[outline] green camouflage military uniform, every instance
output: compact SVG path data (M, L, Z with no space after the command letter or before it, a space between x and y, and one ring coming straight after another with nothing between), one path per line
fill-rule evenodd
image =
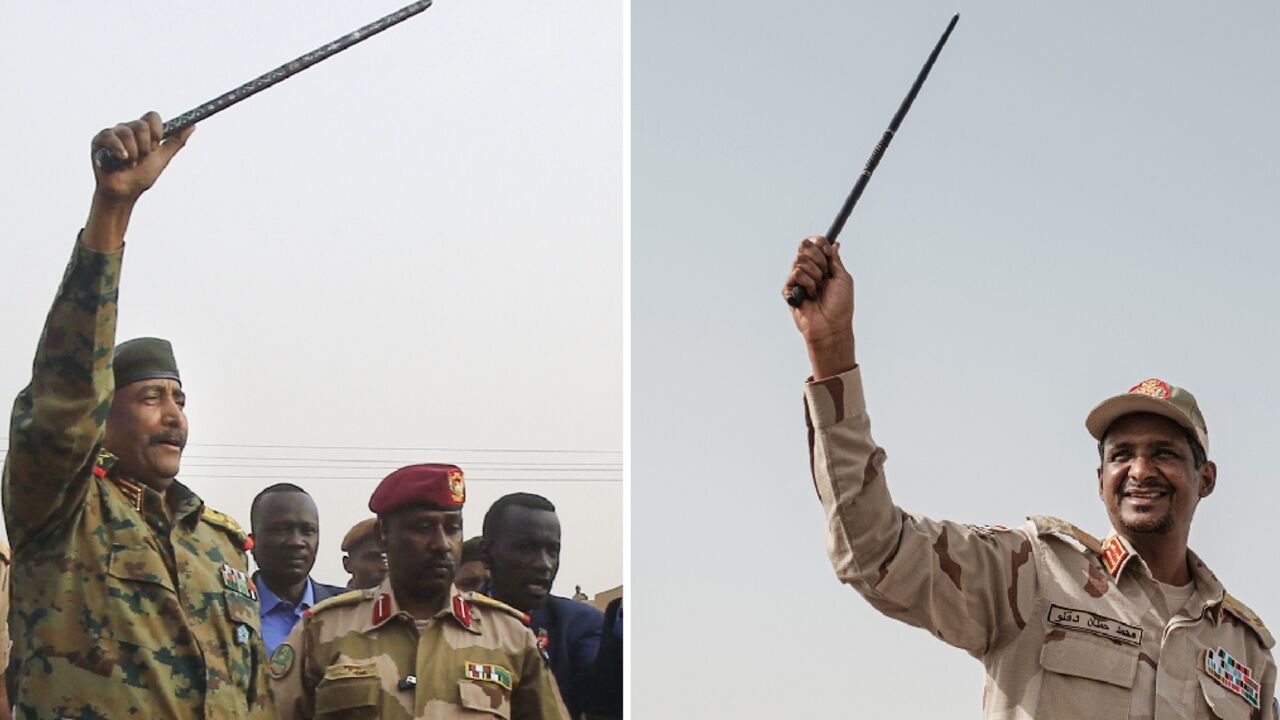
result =
M484 596L451 588L450 602L420 634L412 617L397 608L388 578L380 587L346 593L317 604L295 627L286 641L273 653L271 671L280 719L313 718L380 718L384 720L437 720L459 718L503 718L509 720L569 720L547 663L539 652L536 638L519 618L523 614Z
M207 508L192 491L175 481L169 490L175 520L168 521L159 494L113 473L114 458L100 449L114 384L112 368L118 280L123 252L97 253L77 244L38 346L31 383L15 400L3 480L5 520L13 548L11 628L18 670L15 718L273 718L254 590L242 582L247 565L242 532L230 519Z
M1036 516L1024 527L972 526L932 520L901 511L894 504L884 479L885 452L872 441L858 369L805 386L813 478L828 519L828 550L837 574L884 614L922 628L982 661L986 669L982 717L995 720L1234 718L1275 718L1273 703L1276 667L1270 652L1274 639L1254 614L1224 591L1222 584L1192 552L1187 555L1194 586L1187 601L1173 604L1129 543L1114 535L1101 542L1064 521Z

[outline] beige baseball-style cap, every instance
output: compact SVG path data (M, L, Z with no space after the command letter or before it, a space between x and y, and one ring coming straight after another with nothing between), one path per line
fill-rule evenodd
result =
M1127 393L1108 398L1097 405L1086 418L1086 427L1092 436L1100 442L1112 424L1122 416L1134 413L1150 413L1169 418L1194 434L1207 454L1209 449L1206 423L1194 397L1189 391L1169 384L1159 379L1148 379L1130 388Z

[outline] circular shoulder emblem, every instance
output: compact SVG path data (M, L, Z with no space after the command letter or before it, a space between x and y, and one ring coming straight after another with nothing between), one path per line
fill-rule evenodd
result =
M288 643L279 645L270 658L270 674L273 679L280 679L286 676L290 671L293 665L295 657L295 651Z
M1148 379L1129 389L1128 393L1145 395L1164 400L1168 399L1171 394L1170 386L1162 380L1156 379Z

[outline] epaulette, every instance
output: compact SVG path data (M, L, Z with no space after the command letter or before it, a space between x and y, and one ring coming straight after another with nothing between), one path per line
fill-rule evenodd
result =
M531 617L527 614L515 608L481 593L477 592L468 592L463 594L467 600L474 604L480 605L502 611L520 620L522 624L528 626L531 621Z
M1099 540L1070 523L1055 517L1037 515L1028 517L1035 527L1039 535L1052 535L1077 546L1082 550L1086 550L1098 555L1103 554L1103 545Z
M1228 593L1224 593L1222 607L1247 625L1258 635L1266 649L1272 648L1275 642L1273 637L1257 615L1249 608Z
M246 551L252 547L248 534L230 517L205 505L201 514L201 519L227 532L239 548Z
M351 590L325 599L303 612L308 617L317 613L331 608L357 604L363 600L372 598L377 588Z

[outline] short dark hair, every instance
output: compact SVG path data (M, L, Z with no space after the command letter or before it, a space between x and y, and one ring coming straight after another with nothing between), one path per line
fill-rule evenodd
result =
M1200 469L1207 461L1207 453L1193 432L1187 428L1182 428L1186 439L1190 447L1194 463L1195 469ZM1099 440L1097 445L1100 462L1105 463L1104 444L1104 440Z
M483 536L476 536L465 541L462 546L462 551L460 563L476 561L482 561L485 541Z
M502 524L506 509L510 507L523 507L528 509L555 512L555 507L549 500L539 495L528 493L513 493L501 497L490 506L484 517L482 529L482 534L485 539L491 541L497 534Z
M251 503L250 514L250 525L253 526L259 504L263 497L270 494L286 492L296 492L311 497L303 488L291 483L284 482L271 485L258 493L253 499Z

